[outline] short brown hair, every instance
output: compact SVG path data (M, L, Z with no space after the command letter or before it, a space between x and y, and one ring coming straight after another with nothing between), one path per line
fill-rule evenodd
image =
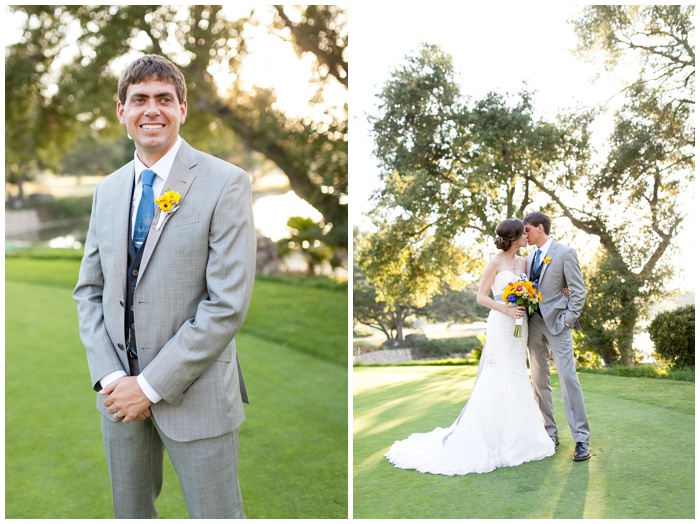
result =
M543 225L545 235L550 235L551 225L551 221L549 217L545 214L541 212L537 211L529 214L522 219L525 224L530 224L536 227L540 225Z
M121 75L118 84L118 93L119 101L124 105L126 101L126 93L129 86L153 79L174 84L179 103L182 104L186 99L187 91L185 79L182 73L170 60L158 55L149 54L139 58L132 62Z

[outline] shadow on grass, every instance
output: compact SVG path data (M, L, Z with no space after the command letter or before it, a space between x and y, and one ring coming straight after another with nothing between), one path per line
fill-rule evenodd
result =
M418 378L422 375L407 372L398 374L402 382L385 386L375 391L365 393L354 401L355 410L356 416L354 420L355 431L360 433L355 435L355 442L386 432L394 439L403 438L414 432L429 431L439 426L446 427L452 424L461 411L473 387L475 375L471 376L457 373L444 373Z
M694 511L694 383L586 374L580 376L591 427L592 459L582 462L573 462L574 443L568 428L556 372L552 374L555 416L559 426L561 443L555 456L509 468L501 468L489 473L450 477L394 468L383 456L391 444L416 432L425 432L452 424L469 396L476 373L474 366L439 368L425 366L409 368L354 368L354 480L353 517L361 518L693 518Z
M571 469L562 490L562 494L558 499L552 518L584 518L588 492L590 459L580 464L576 464Z

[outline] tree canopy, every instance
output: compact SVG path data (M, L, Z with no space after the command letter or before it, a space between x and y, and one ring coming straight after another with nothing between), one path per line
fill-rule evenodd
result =
M154 53L165 55L181 68L188 83L190 109L187 125L182 128L183 137L197 147L212 136L227 132L252 151L257 151L276 164L287 176L293 191L320 211L329 227L327 241L337 247L347 247L347 87L348 83L347 44L347 16L344 6L257 6L244 15L232 16L226 6L152 6L138 5L82 6L78 5L34 6L12 6L13 11L25 13L21 41L6 50L6 132L10 154L5 161L9 181L21 180L40 164L56 166L58 160L52 157L69 141L85 134L88 127L101 133L117 133L119 126L114 115L116 83L122 68L139 54ZM246 84L244 70L254 52L252 35L261 30L291 44L299 57L299 69L307 71L311 91L306 109L296 114L284 111L273 88ZM237 150L235 143L219 154Z
M431 254L432 270L437 278L453 277L466 266L475 274L484 266L478 248L489 244L498 221L539 209L566 221L598 242L601 250L589 273L590 313L584 312L584 344L597 347L608 363L634 363L632 340L637 319L661 293L671 274L669 257L689 206L686 196L692 189L694 166L694 59L692 6L653 6L645 9L632 6L587 6L576 26L581 39L580 53L592 58L598 48L609 54L608 66L623 58L624 53L641 53L643 60L639 74L626 85L614 110L604 106L562 112L553 122L535 117L533 94L525 88L519 94L490 93L476 102L463 95L455 79L450 56L428 43L395 69L379 95L378 114L370 118L382 185L373 197L378 209L369 214L377 231L368 235L366 252L357 255L364 270L372 266L366 259L401 261L402 253ZM600 151L593 146L593 121L604 110L614 111L614 129ZM377 275L365 271L365 278L376 286L381 300L392 265L378 263ZM407 297L421 286L406 267L399 269L410 289L401 291ZM461 248L466 254L457 262L452 256Z

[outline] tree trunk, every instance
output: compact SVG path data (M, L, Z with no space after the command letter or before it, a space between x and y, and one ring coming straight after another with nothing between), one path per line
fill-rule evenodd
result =
M635 326L638 316L637 308L632 304L626 304L617 332L616 340L620 357L621 364L625 366L632 367L635 363L634 347L633 343L635 330Z
M20 207L24 207L25 201L24 194L24 190L23 183L24 185L24 181L21 177L16 180L16 184L18 188L17 199L20 205Z
M272 128L257 129L256 124L245 111L238 111L216 99L200 95L197 99L198 109L210 113L218 118L244 140L249 147L261 153L274 162L288 178L292 191L306 201L322 214L326 223L332 223L333 227L325 240L334 247L347 248L348 220L348 204L340 204L340 195L323 192L321 185L310 180L311 165L316 159L310 154L304 161L290 152L289 147L282 144L284 136L275 137Z
M401 342L404 340L403 333L404 309L401 305L396 305L395 308L396 339L397 341Z

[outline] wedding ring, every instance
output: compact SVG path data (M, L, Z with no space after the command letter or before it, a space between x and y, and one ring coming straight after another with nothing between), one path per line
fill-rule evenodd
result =
M114 416L119 420L123 419L124 417L119 415L119 412L118 411L114 413Z

